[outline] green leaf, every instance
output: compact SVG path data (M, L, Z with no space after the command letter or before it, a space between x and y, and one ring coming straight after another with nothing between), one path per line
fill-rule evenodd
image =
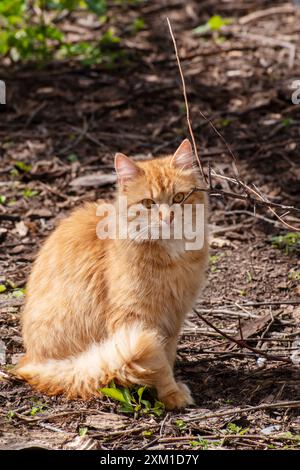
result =
M213 15L208 22L209 26L210 26L211 30L219 30L224 26L232 23L232 19L228 18L223 18L219 15Z
M193 29L193 33L196 34L205 34L211 30L211 29L208 23L202 25L200 25L197 27Z
M10 421L11 421L14 416L15 416L15 412L13 410L9 410L7 413L7 420Z
M13 291L12 295L16 298L22 298L25 294L25 289L17 289Z
M127 404L132 405L132 403L136 403L136 401L132 395L131 394L128 388L124 387L122 391Z
M100 389L100 392L104 395L110 398L118 401L125 404L129 404L128 403L120 389L114 388L109 388L105 387Z
M228 18L223 18L219 15L215 15L210 18L206 24L199 26L192 31L196 34L205 34L210 31L219 31L223 26L228 25L232 23L232 19Z
M38 191L29 189L30 188L25 188L27 189L24 189L22 193L25 198L32 198L38 195L39 193Z
M288 232L287 234L281 235L271 237L271 242L273 247L282 249L287 254L289 254L293 252L300 252L300 233L296 232Z
M18 169L24 172L30 172L30 171L32 168L33 167L29 164L24 163L26 162L20 161L18 161L14 163L14 166Z
M145 406L145 408L144 412L146 412L146 413L150 411L151 409L151 405L150 401L143 399L141 399L140 404Z
M80 437L84 437L87 433L88 432L88 428L86 427L80 427L79 430L79 435Z
M0 284L0 293L2 293L6 291L7 289L5 285L4 284Z
M153 431L146 430L142 432L142 435L145 437L151 437L153 435Z
M126 413L134 413L135 411L135 410L133 406L126 403L124 405L123 403L120 409L121 412Z
M78 156L74 153L72 153L67 156L67 160L72 163L75 162L79 161L78 160Z
M140 403L144 392L146 388L146 386L142 386L144 387L139 387L137 391L137 392L139 399L139 403Z
M106 12L107 8L107 1L105 0L85 0L88 7L92 12L99 16L103 15Z
M153 408L152 409L153 413L157 416L159 417L163 415L165 411L165 407L163 403L157 400L155 400L155 403Z
M291 118L286 118L282 120L282 124L284 127L288 127L292 125L292 123L293 125L295 121Z
M5 195L0 195L0 204L5 204L5 202L7 198Z
M145 22L143 18L137 17L139 18L135 18L132 25L132 29L134 32L138 32L144 29L145 27Z
M185 430L187 426L186 422L185 421L181 419L177 419L175 422L176 426L181 430Z

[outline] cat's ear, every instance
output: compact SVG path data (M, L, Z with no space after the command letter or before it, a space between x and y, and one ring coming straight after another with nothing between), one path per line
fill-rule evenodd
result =
M175 168L184 169L191 169L193 166L194 158L194 154L190 141L186 138L180 145L173 156L170 165Z
M137 166L132 160L125 155L121 153L116 153L115 158L115 169L117 173L118 179L121 184L128 181L132 180L136 177L143 174L144 173L142 169Z

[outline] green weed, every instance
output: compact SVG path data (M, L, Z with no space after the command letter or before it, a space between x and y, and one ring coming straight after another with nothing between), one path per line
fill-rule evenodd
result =
M137 385L130 388L124 387L117 387L113 381L106 387L102 388L98 391L107 397L112 399L120 404L120 411L124 413L135 414L153 414L156 416L161 416L165 410L164 404L162 402L158 401L153 390L145 386L139 386Z
M272 246L274 247L282 250L287 254L298 252L300 252L300 233L298 232L289 232L283 235L273 236L271 239Z

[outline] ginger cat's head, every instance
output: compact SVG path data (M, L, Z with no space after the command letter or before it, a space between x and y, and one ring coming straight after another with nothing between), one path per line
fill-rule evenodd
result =
M126 195L128 208L134 207L135 209L129 217L130 221L138 217L139 230L134 239L138 241L144 240L143 235L149 232L149 226L159 231L158 239L163 238L161 231L163 227L169 226L171 233L170 239L175 237L173 232L176 221L183 214L173 209L178 208L182 209L185 204L194 205L205 203L205 194L201 192L195 192L186 198L190 191L201 183L199 169L194 167L194 155L190 142L186 138L173 155L148 161L134 161L123 154L117 153L115 157L115 167L118 178L118 197ZM138 204L138 213L135 212ZM150 234L149 239L154 239Z

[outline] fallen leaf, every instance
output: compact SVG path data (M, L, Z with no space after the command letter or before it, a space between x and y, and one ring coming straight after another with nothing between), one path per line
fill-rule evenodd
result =
M254 318L243 320L241 322L241 327L243 339L245 340L259 332L269 323L272 319L269 313L259 318ZM223 348L229 351L237 346L235 345L237 344L231 343ZM241 335L239 331L238 334L232 337L236 340L241 340ZM273 313L273 319L280 314L280 312L276 313Z
M15 226L18 233L22 238L26 236L28 232L28 228L26 224L22 221L21 221L17 223L16 224Z

